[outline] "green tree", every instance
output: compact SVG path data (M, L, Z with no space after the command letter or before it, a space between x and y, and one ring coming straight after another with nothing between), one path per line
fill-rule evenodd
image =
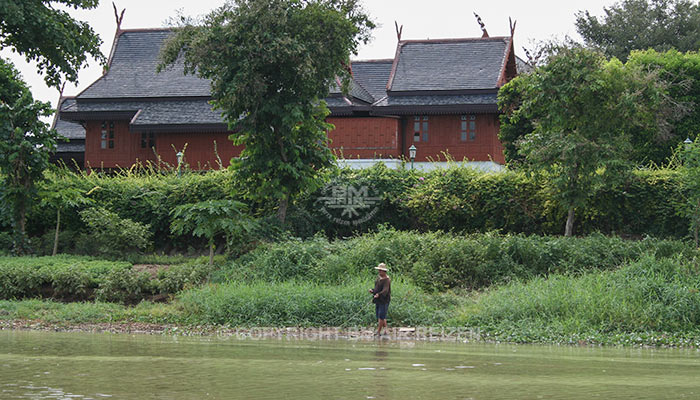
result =
M700 109L697 102L700 97L700 54L694 52L682 53L676 50L670 50L662 53L654 50L632 51L627 64L640 69L657 70L661 79L668 83L668 94L669 100L673 107L666 107L660 110L660 118L669 121L670 125L662 125L660 130L655 126L649 126L644 129L636 130L631 137L633 146L632 158L639 164L652 162L658 165L665 164L670 159L678 145L687 138L694 139L700 130Z
M60 228L61 224L61 213L67 209L75 208L81 206L94 204L94 201L86 196L90 193L85 193L71 184L69 179L62 175L69 172L66 170L60 170L54 179L48 180L39 194L41 201L40 205L52 208L56 210L56 223L53 248L52 253L53 257L57 254Z
M12 216L12 223L15 234L15 253L24 255L29 249L26 237L26 213L36 195L35 181L42 179L43 172L49 163L49 153L55 149L57 134L41 121L40 117L51 115L52 111L50 104L34 100L28 88L12 65L0 59L0 170L3 180L0 192L2 199L1 207L5 208L4 212Z
M369 41L369 32L374 26L358 4L360 0L233 0L212 12L196 25L184 18L176 34L163 48L161 69L174 62L183 54L186 73L194 73L211 80L212 102L235 133L231 137L234 143L245 145L241 157L232 160L232 166L236 171L249 199L265 203L275 199L279 220L284 223L288 206L304 191L311 191L323 184L321 171L334 165L334 157L327 145L326 131L332 127L324 121L329 112L323 100L338 76L342 77L346 87L349 76L347 69L350 55L356 53L359 43Z
M77 82L78 72L87 61L87 53L102 63L104 58L99 49L102 41L86 22L77 21L66 12L55 8L56 3L75 9L92 9L98 6L99 0L0 0L0 47L12 49L25 56L28 61L36 61L40 72L45 73L45 81L50 86L57 87L65 80Z
M208 240L209 248L209 266L213 265L214 248L215 240L218 236L231 234L237 231L250 229L250 219L244 213L247 207L243 203L232 200L210 200L206 201L178 206L171 211L172 220L171 225L171 231L175 234L181 235L190 232L198 237L204 237Z
M567 212L565 235L572 236L576 209L584 207L597 186L606 181L622 176L628 165L627 156L630 149L629 132L636 127L657 123L655 109L662 101L663 86L655 73L637 69L626 68L616 58L608 62L602 54L579 46L561 47L557 54L550 58L548 64L536 69L533 73L519 77L507 85L522 85L521 102L517 112L532 122L533 130L522 138L517 145L531 172L550 180L554 198ZM520 78L528 82L517 82Z
M685 144L681 154L683 163L679 169L682 172L681 177L683 185L683 191L685 194L685 202L680 205L679 210L682 215L690 220L690 229L693 235L695 246L699 247L700 215L700 136L692 142Z
M616 57L621 60L625 61L632 50L654 49L658 51L665 51L671 49L676 49L682 52L700 50L700 6L695 2L688 0L623 0L608 8L604 8L605 16L600 19L586 11L579 11L576 15L576 27L578 32L583 38L586 44L599 47L608 57Z

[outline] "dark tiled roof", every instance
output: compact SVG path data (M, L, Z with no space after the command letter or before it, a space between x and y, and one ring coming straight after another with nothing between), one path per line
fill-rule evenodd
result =
M69 142L58 142L57 147L56 153L82 152L86 151L85 150L85 144L84 140L72 140Z
M386 88L391 71L393 59L386 60L353 61L352 64L353 75L355 80L370 93L375 100L379 100L386 95Z
M62 136L71 140L78 139L85 139L85 129L81 124L74 122L62 120L58 118L58 114L57 112L52 123L52 129L54 129ZM57 109L59 110L75 105L75 99L71 97L63 97L59 99ZM59 152L67 144L64 142L59 142Z
M139 101L84 101L64 106L61 110L64 117L69 118L79 118L86 113L128 112L132 115L131 125L136 128L140 127L144 128L149 126L158 125L223 125L224 123L219 112L214 110L206 98L196 98L194 99L159 99Z
M156 67L159 62L159 53L164 41L173 33L167 29L159 30L145 30L123 31L118 38L111 59L111 63L108 72L76 97L80 99L114 98L155 97L173 97L210 96L210 82L193 75L184 75L182 60L160 73L156 73Z
M377 100L363 87L354 79L350 83L350 89L348 94L352 97L363 101L370 104ZM329 92L331 96L343 94L338 83L335 83L331 88Z
M373 105L375 114L401 114L419 112L461 112L497 112L497 94L495 93L459 95L426 95L404 96L389 96L385 97Z
M497 93L489 93L487 94L453 95L427 95L405 96L393 96L385 97L373 105L380 107L393 106L408 106L431 105L462 105L485 104L497 104Z
M144 104L141 110L132 121L132 125L146 126L149 125L173 125L212 124L224 124L223 120L219 112L214 110L207 100L201 99L197 100L169 101L155 101Z
M503 37L493 38L412 41L400 42L397 57L393 78L390 82L390 91L430 91L487 89L496 88L504 64L507 47L511 38Z

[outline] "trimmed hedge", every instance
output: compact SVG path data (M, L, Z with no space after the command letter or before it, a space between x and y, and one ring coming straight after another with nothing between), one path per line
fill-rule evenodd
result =
M135 270L131 263L100 260L87 257L59 255L54 257L0 257L0 300L35 298L50 298L75 301L92 299L124 303L136 303L144 299L159 295L164 296L175 294L183 289L201 284L209 278L211 270L207 263L196 261L170 266L166 269L160 269L154 278L149 272Z
M536 181L520 172L486 173L463 167L451 167L426 173L408 170L392 170L380 163L372 168L361 170L342 169L336 172L331 181L333 185L370 188L370 194L380 197L375 216L359 226L339 225L328 218L320 198L328 194L322 191L307 194L289 209L287 228L293 236L305 238L323 231L328 237L345 237L376 230L379 225L386 224L397 229L427 231L440 230L467 233L497 231L502 233L560 235L563 231L567 212L550 199L546 181ZM229 170L212 171L199 174L190 172L178 177L171 173L139 172L125 171L112 175L98 173L78 174L63 170L47 173L47 179L58 179L87 193L97 207L102 207L140 224L149 225L156 249L166 251L196 251L207 247L199 238L173 235L170 231L170 211L178 205L206 200L238 199L235 175ZM577 212L574 234L583 235L597 232L637 237L650 236L670 238L682 238L688 235L689 222L678 213L678 205L684 202L680 173L674 170L647 170L632 172L623 183L604 187L592 194L590 206ZM43 251L50 250L56 210L38 207L30 210L28 230ZM63 252L78 252L87 250L66 239L88 233L78 214L87 206L65 208L62 215L63 234L59 243ZM236 238L241 243L229 243L235 249L248 249L262 238L280 236L257 232L255 237ZM255 215L272 215L270 206L257 204L251 207ZM278 231L267 221L264 230ZM6 246L4 238L0 244Z

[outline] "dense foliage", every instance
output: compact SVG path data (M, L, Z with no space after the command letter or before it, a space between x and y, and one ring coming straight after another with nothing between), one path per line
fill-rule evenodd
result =
M580 11L576 16L576 25L578 33L583 37L586 44L598 47L604 51L607 56L616 58L625 61L632 50L640 50L653 49L660 51L675 49L682 52L691 51L697 51L700 47L700 8L697 3L689 0L623 0L608 8L604 8L605 16L601 18L591 15L589 11Z
M631 133L635 130L658 126L666 122L659 110L665 107L665 83L658 80L657 74L633 64L624 65L616 60L607 61L602 54L577 46L561 46L549 59L547 64L515 79L506 86L512 85L501 98L501 107L505 112L501 117L503 125L507 127L502 138L509 140L508 146L515 146L528 170L535 175L547 174L552 198L567 210L565 236L572 236L576 211L585 209L597 186L624 176L630 165ZM531 126L515 141L511 131L522 125L522 120L530 121ZM505 103L506 100L519 102L517 104ZM517 97L512 95L512 91L519 92Z

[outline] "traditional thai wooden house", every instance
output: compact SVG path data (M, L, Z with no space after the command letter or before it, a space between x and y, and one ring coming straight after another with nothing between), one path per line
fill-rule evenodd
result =
M394 59L351 62L353 80L349 94L343 94L335 87L326 99L331 112L328 121L336 126L329 134L334 151L352 165L367 165L380 161L390 164L407 157L410 145L417 148L416 162L445 160L447 154L457 161L467 160L485 168L496 168L504 162L502 148L498 140L498 114L496 97L498 89L518 73L511 36L461 39L399 41ZM230 133L219 115L210 105L210 81L190 75L184 75L182 62L156 74L159 50L172 31L166 29L117 30L106 73L76 96L61 102L55 126L61 133L69 133L72 141L84 140L84 163L87 168L116 168L147 162L177 164L176 153L186 146L186 161L193 168L208 168L219 164L228 165L230 159L239 155L242 150L227 139ZM79 139L81 127L85 136Z

